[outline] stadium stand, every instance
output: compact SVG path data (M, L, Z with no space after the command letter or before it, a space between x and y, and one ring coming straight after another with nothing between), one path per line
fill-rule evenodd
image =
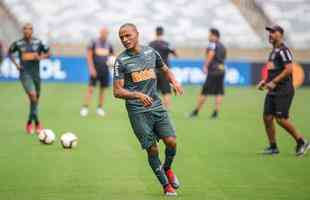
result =
M107 25L111 28L113 33L117 33L118 27L125 22L132 22L137 24L141 31L142 40L146 42L151 40L153 36L154 26L161 25L167 27L167 37L177 46L204 47L206 44L208 30L211 26L222 30L223 39L227 46L233 48L259 48L264 47L260 37L253 30L238 10L238 8L229 0L206 1L204 0L181 0L172 2L163 0L154 1L150 0L141 1L137 0L118 1L110 0L58 0L56 5L55 1L45 0L36 1L28 0L4 0L4 2L13 14L17 17L19 22L31 21L35 24L37 32L41 36L47 39L61 43L69 43L86 42L97 34L98 28L103 25ZM111 38L114 43L118 41L117 34L111 34Z
M310 0L267 0L269 1L264 0L254 0L262 9L269 18L273 23L279 24L285 28L288 37L291 42L291 44L294 48L303 49L309 49L310 43Z

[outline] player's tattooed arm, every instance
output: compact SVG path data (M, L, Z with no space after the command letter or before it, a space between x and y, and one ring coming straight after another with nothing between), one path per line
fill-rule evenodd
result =
M206 72L207 72L209 65L214 58L215 56L215 51L213 50L208 50L206 55L206 59L203 67L203 71Z
M97 74L94 64L93 55L94 51L93 53L93 49L88 49L87 52L87 57L86 55L87 59L88 69L91 77L96 78Z
M113 87L113 91L114 97L124 99L137 99L141 101L145 107L148 107L152 105L153 101L153 99L147 95L144 94L140 92L135 92L137 91L132 92L124 88L124 79L117 79L119 80L114 80Z
M277 84L287 77L292 74L292 72L293 68L292 63L289 63L285 65L285 69L277 76L271 81L268 83L266 85L267 88L272 90L273 89L275 88Z
M169 69L167 65L165 65L160 69L163 71L166 78L171 84L174 91L176 95L183 95L184 91L181 84L176 80L175 76L171 70Z

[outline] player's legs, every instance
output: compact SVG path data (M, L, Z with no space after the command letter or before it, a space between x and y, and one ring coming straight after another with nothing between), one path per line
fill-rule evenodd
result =
M147 150L148 161L151 168L158 179L160 183L163 187L166 187L169 183L165 173L162 167L161 166L161 162L159 156L159 151L158 147L156 143L152 144Z
M218 74L212 76L214 76L212 80L213 83L211 84L213 85L212 89L209 90L209 92L214 94L215 96L215 108L211 116L211 118L217 118L219 113L223 98L224 92L224 79L225 73L220 73Z
M223 96L221 95L216 95L215 98L215 109L212 114L211 117L212 118L217 118L218 116L218 114L220 110L222 104Z
M205 103L207 99L207 95L206 95L202 93L198 96L197 100L197 104L195 109L191 112L190 117L194 117L198 116L199 113L203 107L203 106Z
M271 147L277 148L276 141L276 134L275 130L274 119L273 115L264 115L263 118L265 128L270 146Z
M39 112L38 110L39 100L41 92L41 79L38 77L37 76L34 80L34 82L36 94L37 99L36 100L36 111L34 117L35 124L36 128L36 132L38 133L42 130L42 126L39 119L38 112Z
M90 104L94 91L94 89L96 85L97 79L92 77L90 77L89 82L87 89L86 94L84 98L84 102L80 111L80 115L83 116L83 117L88 115L88 107Z
M163 168L168 178L169 182L175 189L179 188L179 182L177 178L171 168L174 159L176 154L176 149L177 145L176 140L176 136L174 128L170 119L168 113L165 109L158 109L151 111L152 115L151 117L153 120L155 124L154 125L154 131L157 137L157 138L161 138L165 145L165 160L163 166Z
M305 154L307 150L309 145L307 141L305 141L303 137L297 130L294 125L290 122L289 117L289 111L293 98L294 94L292 92L292 94L285 96L279 96L275 98L276 108L275 117L278 124L284 129L293 137L297 144L296 150L296 154L299 155Z
M142 148L146 150L149 164L152 170L162 186L163 186L164 190L167 195L172 194L176 193L175 192L169 183L169 182L165 173L165 172L161 166L161 162L159 156L159 150L157 144L157 137L154 132L153 130L154 125L154 121L150 112L145 112L147 113L135 113L129 114L129 117L132 128L135 134L140 143Z
M279 153L276 140L276 134L274 120L275 106L274 101L274 97L269 95L266 95L264 105L264 111L263 118L265 129L269 143L269 147L266 148L263 153L266 154L271 155Z
M98 77L100 84L98 100L97 114L100 116L104 116L105 114L105 110L104 112L103 106L105 98L105 91L107 87L108 89L110 82L110 75L109 70L104 71L106 72L101 72L103 73L98 75L100 76Z
M20 80L25 91L28 97L30 105L29 110L28 120L26 126L26 130L29 134L33 133L33 129L32 124L33 121L38 122L37 115L38 96L33 78L31 75L24 72L20 74Z

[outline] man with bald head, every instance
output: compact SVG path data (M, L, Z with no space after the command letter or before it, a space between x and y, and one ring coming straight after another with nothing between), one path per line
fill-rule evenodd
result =
M163 106L157 91L157 86L156 69L161 70L172 86L177 95L183 95L183 88L177 81L174 75L164 62L158 52L148 46L139 45L139 34L135 25L127 23L121 26L119 30L119 36L122 43L126 49L117 57L114 67L114 77L113 92L115 97L126 100L126 106L130 122L133 130L143 149L146 150L149 164L162 186L164 190L165 195L176 195L175 189L179 188L179 183L171 168L172 163L176 153L176 137L174 128L166 110ZM157 143L161 139L166 146L165 153L165 160L162 166L159 157L159 149Z
M39 120L38 113L38 105L40 94L41 83L40 74L40 60L45 59L49 56L49 47L43 44L42 41L34 37L33 36L33 26L30 22L23 25L23 38L16 41L11 44L9 50L8 55L10 59L20 72L20 80L29 99L30 103L30 110L28 120L26 124L26 129L27 133L32 134L34 130L33 127L33 121L35 124L35 129L38 134L42 130L42 126ZM17 54L19 61L15 60L14 54Z
M103 27L100 31L100 36L96 39L91 41L87 48L87 61L89 73L90 74L89 83L86 95L84 101L84 103L80 111L81 116L88 116L88 107L90 103L93 94L94 88L98 81L100 85L99 90L99 94L97 112L98 116L104 116L105 112L103 108L104 99L104 95L105 89L109 87L110 81L110 73L109 68L107 62L110 55L111 57L114 53L113 46L107 41L108 37L108 31L107 27Z

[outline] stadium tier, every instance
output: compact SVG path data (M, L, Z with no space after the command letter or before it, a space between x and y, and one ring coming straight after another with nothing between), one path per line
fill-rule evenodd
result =
M264 12L270 19L273 23L281 24L284 28L291 43L294 48L303 49L309 48L310 40L310 36L309 32L310 30L310 0L267 0L269 1L263 0L256 0L256 3L261 7Z
M4 0L5 4L20 22L30 21L34 23L36 28L36 32L41 36L54 42L63 43L69 43L86 42L91 38L97 35L98 27L106 25L112 29L111 40L118 43L117 33L118 27L125 22L132 22L137 24L141 31L142 40L146 42L152 40L155 26L160 25L167 27L167 39L178 46L195 47L205 47L207 40L207 35L209 27L216 27L222 31L223 41L228 47L239 48L256 48L265 47L260 38L252 29L233 3L229 0L206 1L204 0L186 0L172 1L159 0L155 1L149 0L142 1L136 0L128 0L125 5L123 1L107 0L58 0L56 4L54 1L46 0L35 1L29 0Z

